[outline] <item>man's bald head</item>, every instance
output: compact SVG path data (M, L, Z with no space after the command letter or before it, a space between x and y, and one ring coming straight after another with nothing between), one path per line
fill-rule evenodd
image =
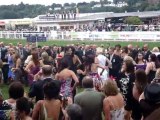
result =
M52 67L49 65L44 65L42 68L42 72L44 76L50 76L52 73Z
M93 88L93 79L91 77L88 76L84 77L84 78L82 82L83 87L86 88Z

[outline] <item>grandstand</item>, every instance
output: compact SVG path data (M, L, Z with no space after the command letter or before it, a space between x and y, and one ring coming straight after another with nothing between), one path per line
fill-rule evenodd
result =
M121 40L126 41L130 40L145 41L159 41L160 39L159 33L160 29L160 11L149 11L145 12L135 12L115 13L111 12L93 13L85 13L85 14L70 12L72 13L66 13L66 16L64 13L54 14L40 15L35 18L16 19L6 20L0 20L0 26L1 30L0 34L0 38L22 39L26 39L25 35L26 36L33 35L40 35L44 36L48 39L51 40L55 39L80 40ZM133 26L125 24L123 22L126 17L130 17L131 16L137 16L143 21L143 25L135 25ZM136 31L134 32L128 32L130 31ZM149 31L151 32L146 32Z
M139 12L134 12L116 13L110 12L92 13L73 13L75 12L67 13L61 13L54 14L40 15L35 18L16 19L6 20L0 20L0 26L1 30L12 30L27 31L27 27L28 29L28 31L41 31L60 30L74 30L78 28L82 28L86 26L86 25L91 27L94 26L97 21L101 21L106 23L108 20L108 19L112 22L113 19L118 19L116 20L123 19L124 19L129 16L137 16L143 20L145 24L150 24L152 23L157 26L160 21L160 11L151 11L141 12L137 11Z
M76 19L53 19L53 17L52 16L41 15L35 18L35 22L38 30L44 29L46 27L51 27L51 29L55 30L60 29L64 29L69 30L74 28L75 29L84 25L86 25L93 26L95 22L100 21L107 21L107 19L111 19L116 18L118 19L123 18L123 19L129 16L138 16L140 18L147 24L160 22L159 20L160 12L160 11L148 11L146 12L133 12L119 13L107 12L97 13L79 14L77 15ZM40 19L41 16L46 19Z

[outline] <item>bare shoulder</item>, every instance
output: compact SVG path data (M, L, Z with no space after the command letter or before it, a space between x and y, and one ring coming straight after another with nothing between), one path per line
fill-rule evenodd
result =
M37 105L39 105L43 104L44 100L39 100L37 103Z
M34 120L30 117L27 117L26 120Z
M103 102L104 104L108 104L109 106L109 98L107 97L105 98L104 98Z
M58 79L59 77L59 73L56 73L55 78Z

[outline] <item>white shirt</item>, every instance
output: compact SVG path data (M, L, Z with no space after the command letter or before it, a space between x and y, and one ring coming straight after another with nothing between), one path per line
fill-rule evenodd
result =
M106 64L106 61L107 59L104 55L100 54L97 56L97 60L98 59L100 65L103 66L107 65ZM100 77L103 83L105 83L105 82L108 78L108 71L106 70L105 69L103 73ZM101 73L103 69L102 68L98 68L98 72L99 76L100 74Z
M28 64L32 59L32 55L29 55L25 61L25 64Z
M104 55L100 54L97 56L97 60L98 59L100 65L105 66L106 65L106 61L107 59Z
M160 52L153 52L151 53L156 55L156 56L160 55Z

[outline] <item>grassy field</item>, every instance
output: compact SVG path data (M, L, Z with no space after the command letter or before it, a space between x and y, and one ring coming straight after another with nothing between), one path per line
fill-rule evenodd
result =
M54 41L41 42L37 44L42 46L44 45L48 45L52 46L50 45L64 46L68 44L76 44L78 43L83 44L81 43L90 44L95 44L99 46L102 44L106 47L110 44L110 46L113 46L117 44L122 44L120 45L125 46L129 44L138 45L141 47L144 45L142 44L148 43L150 48L151 49L156 46L160 46L160 42L144 42L146 43L142 42L121 42L113 41L115 42L111 41L113 42L101 41L86 41L88 40L82 41L72 41L56 40L52 40ZM25 45L26 44L26 40L22 40L6 39L0 39L0 42L5 42L3 43L7 44L11 43L15 45L19 42L20 42ZM0 85L0 90L1 88L4 98L7 99L8 97L8 86L6 85ZM28 87L25 87L25 91L28 92Z
M64 46L68 44L76 44L78 43L83 44L81 43L90 44L95 44L99 46L102 44L106 47L110 44L110 46L113 46L117 44L121 44L123 46L127 46L128 44L139 45L141 47L146 43L148 43L150 48L152 48L156 46L158 46L156 47L160 46L160 42L136 42L138 41L132 42L128 42L114 41L110 42L104 41L90 41L86 40L82 41L73 41L69 40L71 41L61 40L52 40L54 41L40 42L37 44L42 46L44 45L48 45L52 46L55 45L60 46ZM20 42L25 45L26 44L26 40L22 40L18 39L20 40L15 39L17 40L13 39L0 39L0 42L4 42L6 44L11 43L15 45L19 42Z

